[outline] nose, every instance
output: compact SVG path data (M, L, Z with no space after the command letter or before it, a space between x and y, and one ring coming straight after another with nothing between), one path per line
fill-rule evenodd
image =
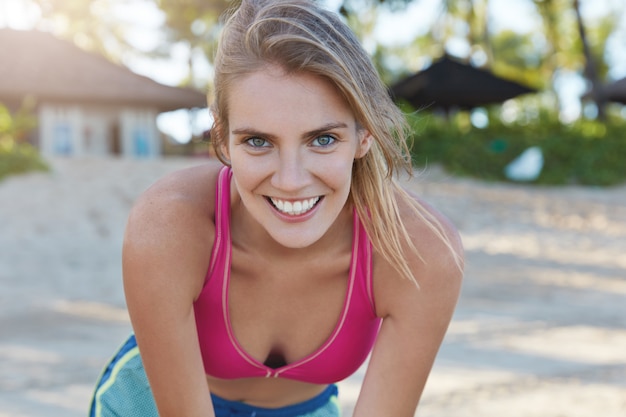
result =
M312 177L305 160L299 149L281 149L278 159L275 171L272 177L272 186L279 190L286 192L296 192L309 185Z

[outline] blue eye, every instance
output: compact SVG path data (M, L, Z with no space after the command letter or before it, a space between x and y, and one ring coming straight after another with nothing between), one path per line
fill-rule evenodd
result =
M314 146L325 147L332 145L336 140L333 136L329 135L321 135L313 140L313 142L312 142Z
M266 140L258 137L254 137L247 139L245 142L250 146L255 148L259 148L263 147L268 146L268 144Z

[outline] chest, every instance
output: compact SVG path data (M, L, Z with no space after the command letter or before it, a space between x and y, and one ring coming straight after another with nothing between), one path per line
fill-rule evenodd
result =
M245 351L260 362L272 367L277 367L294 362L314 352L328 339L336 328L345 306L349 278L350 252L336 254L332 257L307 261L269 260L233 250L230 281L226 294L231 326L235 337Z

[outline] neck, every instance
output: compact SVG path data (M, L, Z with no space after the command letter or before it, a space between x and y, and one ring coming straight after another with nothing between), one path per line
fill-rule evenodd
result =
M353 224L353 210L351 205L347 204L329 229L319 240L304 248L291 248L278 243L250 214L239 199L231 201L231 238L233 246L241 250L261 256L265 259L279 258L282 262L290 260L301 260L331 255L335 253L350 250L352 244Z

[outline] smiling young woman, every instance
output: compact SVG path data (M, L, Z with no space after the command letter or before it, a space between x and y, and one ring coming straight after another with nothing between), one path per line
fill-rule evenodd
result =
M337 16L306 0L246 0L227 18L216 56L212 113L216 122L210 134L220 161L179 172L160 180L138 200L129 217L123 252L124 285L134 333L110 362L97 385L91 410L93 416L256 416L331 417L339 415L336 383L350 376L371 356L354 416L412 416L453 312L461 285L463 262L461 242L454 227L438 212L400 187L394 177L401 170L412 173L407 149L403 114L394 106L362 46Z
M289 248L304 248L319 242L343 211L351 211L348 202L354 160L366 154L372 141L371 135L363 129L359 129L351 109L330 82L318 76L307 73L288 74L278 66L266 66L261 70L241 78L231 89L228 102L228 124L230 129L223 153L230 162L237 196L242 204L233 204L232 214L236 224L238 216L252 216L250 227L258 226L269 239ZM257 244L264 246L271 242L261 242Z

